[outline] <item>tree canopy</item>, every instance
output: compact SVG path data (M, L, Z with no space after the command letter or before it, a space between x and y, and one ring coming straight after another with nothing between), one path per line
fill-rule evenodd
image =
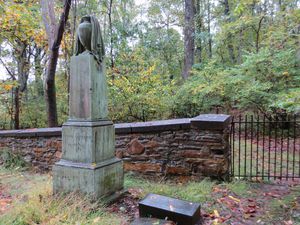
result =
M69 64L74 48L74 39L77 26L81 17L87 14L95 15L101 23L106 50L107 79L109 83L109 101L110 117L116 122L143 121L179 117L189 117L204 113L215 112L232 113L237 111L241 113L253 112L265 114L284 113L300 113L300 2L296 0L218 0L214 1L204 0L153 0L142 2L131 0L74 0L70 1L52 0L47 1L31 0L22 1L10 0L6 1L0 0L0 72L0 129L36 127L46 127L49 123L49 110L57 112L57 125L61 125L68 117L68 94ZM53 93L49 95L47 85L49 63L52 59L53 44L56 35L63 35L59 46L57 66L53 75ZM66 10L65 6L70 6L70 13L67 20L61 17ZM54 95L56 99L55 103L56 109L49 107L49 101L53 100ZM63 30L59 30L59 25L65 26Z

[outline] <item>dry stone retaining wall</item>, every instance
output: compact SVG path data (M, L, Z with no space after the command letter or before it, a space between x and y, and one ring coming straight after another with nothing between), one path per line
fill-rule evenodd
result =
M206 176L224 178L228 175L229 169L229 123L230 117L226 115L218 115L208 114L189 119L179 119L147 122L143 123L127 123L115 125L116 137L116 156L123 159L125 170L150 174L169 175L198 176ZM44 128L40 129L36 129L12 131L0 131L0 150L6 148L23 155L26 161L31 163L40 170L45 171L51 170L52 166L61 156L61 148L62 144L61 135L61 128Z

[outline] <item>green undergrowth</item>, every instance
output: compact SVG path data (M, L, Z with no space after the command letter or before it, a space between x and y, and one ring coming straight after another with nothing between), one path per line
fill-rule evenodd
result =
M19 154L14 152L13 153L11 149L7 148L0 148L0 165L7 169L20 170L25 170L27 169L29 165L28 164L24 159L21 154Z

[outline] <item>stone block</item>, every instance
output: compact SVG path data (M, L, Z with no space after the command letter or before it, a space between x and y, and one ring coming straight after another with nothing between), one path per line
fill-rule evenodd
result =
M159 146L159 143L156 141L150 140L152 141L147 142L145 145L146 148L155 148Z
M194 128L202 130L222 130L226 128L229 124L231 117L232 116L221 114L203 114L191 119L191 127Z
M131 155L135 155L139 154L138 155L143 153L145 149L144 145L139 142L137 138L133 139L128 145L128 147L127 152Z
M63 146L62 153L63 151L62 159L69 160L74 162L89 163L97 163L105 160L114 157L115 153L115 147L114 142L115 138L114 127L110 121L104 121L100 122L95 122L89 123L79 122L69 122L64 124L62 129L63 139Z
M108 115L107 98L107 86L105 74L102 70L103 66L99 66L95 60L94 61L94 56L90 54L91 55L84 55L72 56L71 60L70 83L70 101L69 118L75 120L88 120L93 121L101 119L106 119Z
M209 157L210 153L208 152L203 151L199 150L183 150L178 152L178 155L183 157L184 158L205 158Z
M188 168L181 166L173 166L167 165L165 170L166 174L177 175L188 175L190 172L189 168Z
M124 161L124 170L129 171L133 171L145 173L149 172L153 172L158 173L162 171L162 165L158 163L151 163L143 162L139 162L131 163L133 162Z
M122 161L115 158L97 164L76 163L64 160L60 161L53 166L53 192L56 194L78 191L89 195L96 200L97 198L110 195L123 188L123 168Z
M123 157L123 151L121 150L117 150L115 154L116 157L120 159L124 158Z

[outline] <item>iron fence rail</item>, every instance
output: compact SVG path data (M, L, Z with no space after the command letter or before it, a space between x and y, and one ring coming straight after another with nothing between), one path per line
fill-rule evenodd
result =
M238 178L257 179L267 180L274 179L291 179L300 178L300 121L296 115L290 116L286 116L283 118L276 116L271 117L263 116L246 115L246 116L232 117L230 137L231 155L231 176Z

